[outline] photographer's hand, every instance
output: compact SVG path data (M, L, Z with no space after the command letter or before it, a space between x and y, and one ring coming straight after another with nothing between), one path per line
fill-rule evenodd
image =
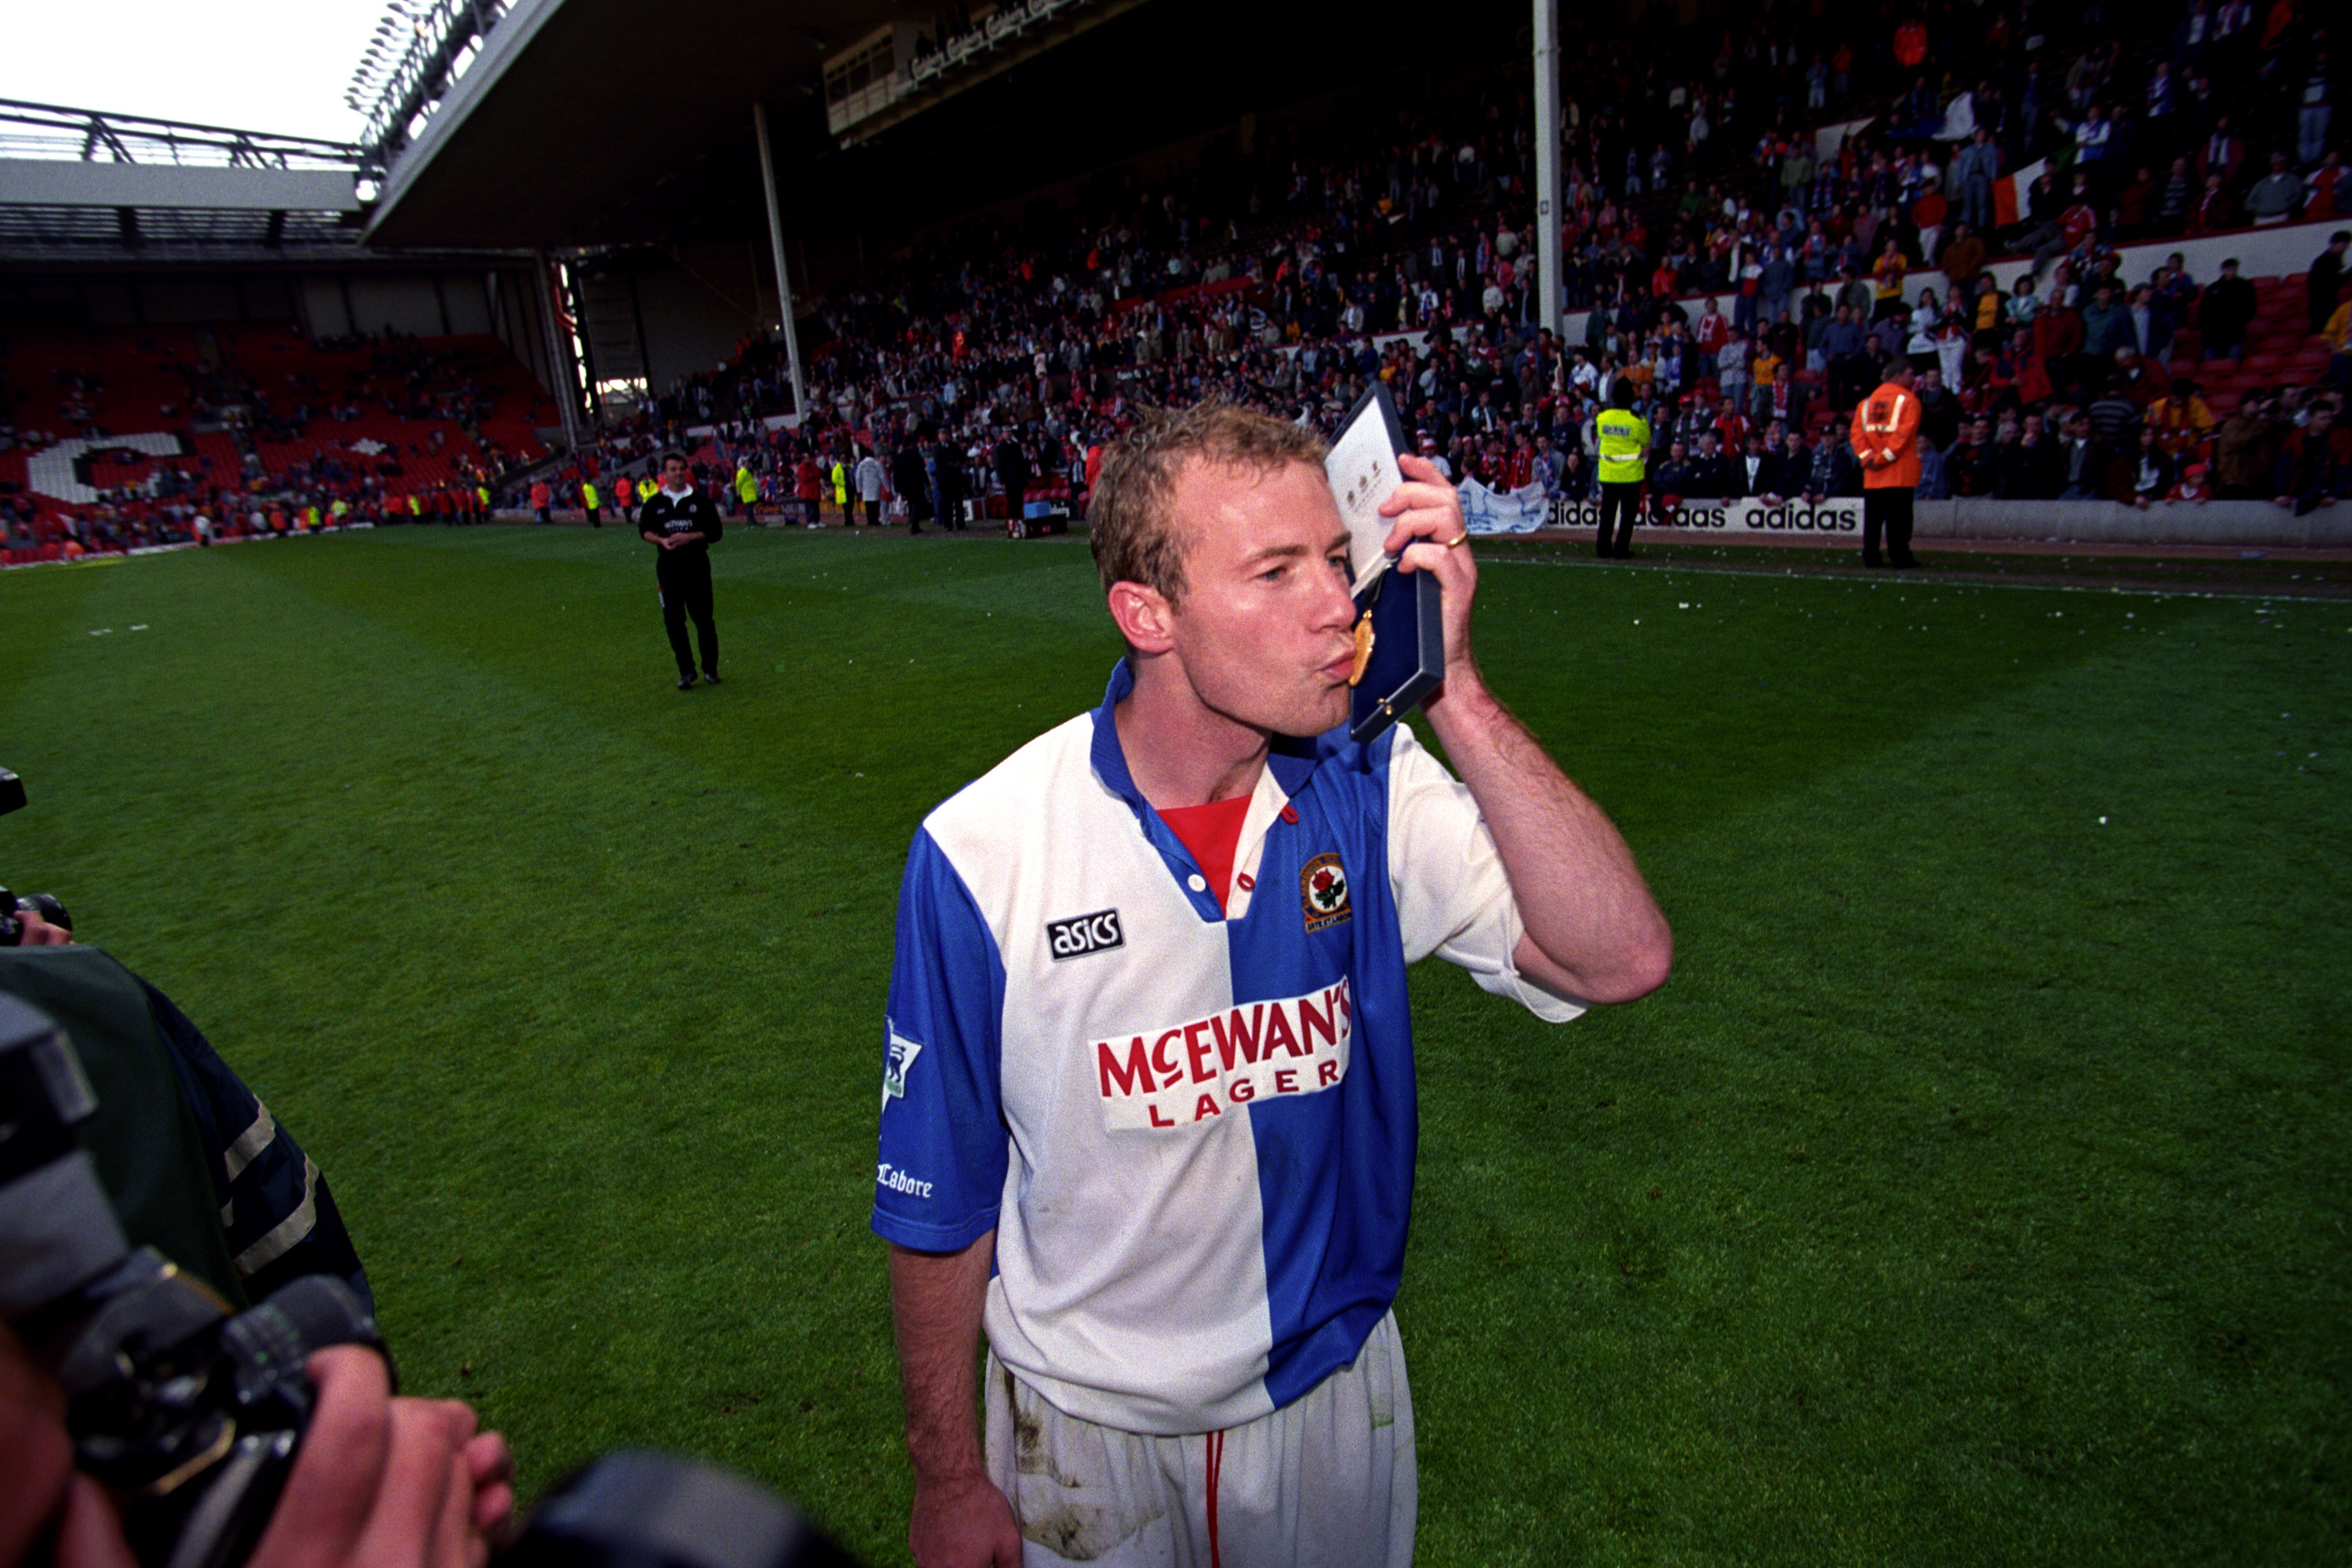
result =
M16 914L21 927L18 946L36 946L72 945L72 936L68 929L47 922L34 908L21 905Z
M344 1345L319 1353L308 1364L319 1395L319 1406L278 1509L246 1568L479 1568L509 1533L513 1505L510 1455L497 1433L477 1433L474 1414L463 1403L391 1397L383 1362L371 1351ZM74 1469L63 1397L50 1375L0 1325L0 1465L12 1481L0 1494L0 1563L17 1564L44 1527L54 1524L54 1568L136 1568L111 1499L100 1484Z
M478 1435L474 1412L460 1402L390 1397L386 1365L373 1352L342 1345L320 1352L307 1364L319 1401L283 1496L247 1568L482 1568L511 1511L510 1463L496 1434Z
M480 1432L468 1441L462 1455L473 1504L473 1527L485 1536L493 1552L508 1545L514 1532L513 1458L502 1433Z

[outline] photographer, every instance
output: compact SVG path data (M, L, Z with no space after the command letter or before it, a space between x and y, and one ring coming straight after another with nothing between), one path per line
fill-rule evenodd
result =
M23 900L14 913L18 943L0 948L0 991L37 1007L66 1023L101 1095L101 1113L86 1134L93 1155L135 1240L155 1244L236 1305L262 1299L289 1281L309 1274L332 1274L372 1304L371 1288L323 1173L172 1000L101 949L72 945L72 933Z
M325 1272L289 1280L251 1309L227 1260L204 1176L193 1168L189 1120L158 1045L109 1013L145 1003L134 977L97 950L51 943L30 954L10 952L0 1011L0 1459L10 1479L0 1498L0 1567L146 1568L483 1568L512 1515L511 1460L502 1438L480 1433L463 1404L394 1398L373 1315L352 1286ZM23 995L47 992L79 1011L71 1024ZM125 1134L152 1148L121 1155Z
M244 1568L481 1568L509 1531L513 1509L511 1455L499 1434L480 1432L473 1411L463 1403L391 1396L384 1361L371 1351L345 1344L319 1352L306 1364L319 1397L309 1432L271 1521ZM135 1568L114 1501L100 1483L74 1469L63 1392L12 1332L0 1325L0 1465L11 1479L0 1492L0 1568L49 1562L57 1568Z

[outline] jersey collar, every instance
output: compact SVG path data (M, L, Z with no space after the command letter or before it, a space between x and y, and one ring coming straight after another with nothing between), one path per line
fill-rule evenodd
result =
M1114 665L1102 703L1094 713L1090 756L1093 770L1105 788L1128 804L1144 835L1161 856L1172 876L1204 920L1222 921L1227 916L1210 892L1191 886L1202 871L1188 850L1140 793L1132 778L1118 732L1114 709L1134 691L1134 677L1129 661L1124 656ZM1257 791L1264 796L1270 786L1283 801L1297 795L1318 768L1346 746L1345 725L1316 737L1300 739L1276 737ZM1254 807L1236 853L1235 869L1255 862L1254 846L1264 831L1263 813Z

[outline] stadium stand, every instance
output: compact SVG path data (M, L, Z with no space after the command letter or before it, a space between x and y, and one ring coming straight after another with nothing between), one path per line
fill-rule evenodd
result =
M808 489L794 476L877 450L893 472L919 470L895 455L936 435L961 466L959 492L986 497L1008 436L1056 504L1084 491L1085 456L1139 407L1215 394L1331 423L1373 376L1390 381L1416 429L1458 476L1574 496L1590 481L1590 413L1609 383L1630 376L1653 409L1666 480L1686 496L1725 495L1737 465L1700 455L1708 431L1727 458L1780 421L1796 427L1808 494L1858 490L1842 423L1887 354L1906 353L1927 371L1933 461L1922 494L2141 501L2200 493L2189 467L2204 464L2223 497L2284 495L2277 453L2315 412L2341 401L2343 327L2315 333L2302 272L2254 277L2240 308L2206 268L2157 260L2152 242L2264 238L2269 215L2323 225L2336 215L2336 151L2298 106L2323 18L2194 2L2182 16L2055 15L1948 5L1893 18L1854 6L1753 6L1706 36L1709 53L1639 29L1587 35L1568 110L1566 336L1541 334L1531 272L1533 152L1524 78L1508 73L1457 96L1454 113L1399 114L1372 135L1348 115L1276 126L1248 147L1229 137L1167 179L1100 178L1053 222L984 220L934 232L821 299L809 417L782 430L790 398L774 348L749 340L727 369L676 382L637 419L723 473L743 463L778 500Z
M486 337L407 338L394 335L312 343L292 328L247 323L15 333L0 360L0 509L5 516L11 561L191 540L203 531L220 537L360 520L479 516L479 488L504 472L545 457L536 429L552 419L551 405L500 340Z
M1374 377L1389 382L1423 447L1462 478L1577 498L1591 483L1591 413L1618 378L1636 383L1658 436L1658 487L1701 498L1745 483L1737 456L1754 436L1778 455L1776 486L1812 497L1858 488L1843 421L1892 354L1922 367L1932 453L1921 493L2032 500L2307 496L2282 475L2284 451L2348 380L2343 320L2315 306L2302 272L2340 212L2325 16L2286 0L2258 16L2245 0L2120 15L1939 1L1919 9L1755 0L1689 27L1596 14L1565 36L1563 329L1549 334L1536 287L1531 83L1524 62L1500 59L1251 118L1171 153L1100 170L1055 201L921 226L887 257L863 262L810 302L807 408L795 407L782 348L757 332L719 367L605 405L576 448L549 459L538 443L547 404L499 343L425 339L340 347L247 328L240 341L17 343L6 361L12 425L65 434L185 427L178 452L75 454L99 499L12 497L22 536L48 548L78 528L100 542L186 528L184 486L248 525L273 510L476 511L480 486L521 507L540 483L576 507L582 484L639 472L658 449L683 446L713 486L751 471L763 504L815 520L863 453L880 456L912 522L942 509L1018 527L1083 512L1090 454L1143 407L1217 395L1331 424ZM2222 251L2262 256L2243 287L2214 287ZM0 457L0 486L31 481L16 455ZM1005 517L1008 474L1023 493L1024 516ZM938 18L915 49L956 31Z

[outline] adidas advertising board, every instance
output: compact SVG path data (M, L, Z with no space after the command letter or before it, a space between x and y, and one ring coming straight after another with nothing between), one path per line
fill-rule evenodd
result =
M1721 500L1692 499L1670 510L1650 509L1643 516L1637 528L1698 532L1736 537L1761 535L1778 537L1817 535L1860 537L1864 505L1861 497L1827 497L1816 505L1791 499L1775 507L1755 498ZM1559 500L1552 503L1550 521L1554 527L1592 531L1600 521L1600 501Z

